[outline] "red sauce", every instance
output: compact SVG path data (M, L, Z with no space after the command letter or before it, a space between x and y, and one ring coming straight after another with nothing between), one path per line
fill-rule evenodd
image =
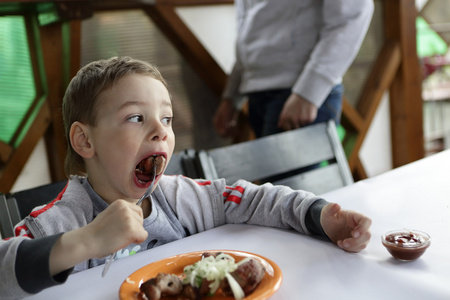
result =
M418 247L423 244L425 243L425 238L422 236L409 232L410 233L394 233L387 236L386 237L386 241L393 243L400 247Z
M407 261L414 260L421 256L429 245L429 238L416 233L410 232L395 232L387 235L383 241L384 245L394 258L401 260Z

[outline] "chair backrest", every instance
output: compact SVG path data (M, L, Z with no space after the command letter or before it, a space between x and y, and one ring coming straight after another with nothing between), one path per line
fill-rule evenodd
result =
M11 217L9 212L7 199L5 194L1 193L0 194L0 234L2 239L13 236L13 226Z
M67 183L67 179L59 182L44 185L34 188L21 191L14 193L4 194L0 194L0 229L2 238L4 238L13 236L13 227L24 218L37 206L46 204L55 199L64 188Z
M202 169L203 175L206 179L225 178L229 184L239 179L243 179L260 184L267 182L289 186L294 189L301 189L320 194L353 183L353 178L335 126L334 121L329 121L241 143L205 151L200 151L198 155Z
M164 174L169 175L184 175L188 177L195 178L200 178L201 170L198 165L196 155L196 150L190 148L177 152L173 153L172 157L164 173Z

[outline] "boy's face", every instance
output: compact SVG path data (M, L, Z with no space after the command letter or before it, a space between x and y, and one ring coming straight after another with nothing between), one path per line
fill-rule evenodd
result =
M100 93L96 107L97 122L95 127L88 127L91 144L95 150L95 154L90 159L85 159L89 180L94 189L107 203L119 199L134 201L142 196L151 183L152 176L142 176L136 169L142 161L154 155L163 156L163 171L172 156L175 144L175 139L172 127L172 121L173 113L169 94L165 86L160 81L148 76L134 74L122 78L110 88ZM161 170L156 179L156 183L162 174Z

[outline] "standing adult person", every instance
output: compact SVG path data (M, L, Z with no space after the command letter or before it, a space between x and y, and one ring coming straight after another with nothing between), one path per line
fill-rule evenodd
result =
M264 136L304 126L310 124L333 119L339 124L342 108L342 97L343 93L342 78L357 54L369 26L374 8L373 0L235 0L238 23L238 32L236 46L236 62L229 77L221 102L214 117L214 125L218 134L223 137L232 136L236 131L236 119L240 100L244 95L248 98L249 120L256 137Z

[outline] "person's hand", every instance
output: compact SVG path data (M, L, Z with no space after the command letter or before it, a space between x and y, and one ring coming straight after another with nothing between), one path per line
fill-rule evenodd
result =
M278 127L286 131L298 128L307 125L311 123L315 120L317 116L318 108L313 104L302 97L296 94L292 93L286 101L280 114L279 118Z
M237 129L237 124L238 112L235 108L231 100L229 99L222 99L222 100L214 116L213 121L214 126L218 135L222 137L235 137Z
M143 227L143 213L141 208L135 204L124 200L116 200L106 209L95 218L92 222L85 226L65 233L59 238L53 247L50 256L50 272L53 276L64 270L71 268L77 264L92 258L104 257L123 248L132 243L140 244L147 238L148 233Z
M329 238L341 248L349 252L358 252L364 249L370 241L371 235L370 233L371 219L357 212L346 210L342 210L338 204L334 203L328 203L322 210L320 220L323 229Z
M94 257L102 257L119 250L127 246L132 243L140 244L147 238L148 233L143 227L143 212L141 208L134 203L123 200L116 200L111 204L89 224L85 226L85 234L88 235L96 241L92 248L97 250L93 253ZM99 248L95 249L94 245L95 245Z

